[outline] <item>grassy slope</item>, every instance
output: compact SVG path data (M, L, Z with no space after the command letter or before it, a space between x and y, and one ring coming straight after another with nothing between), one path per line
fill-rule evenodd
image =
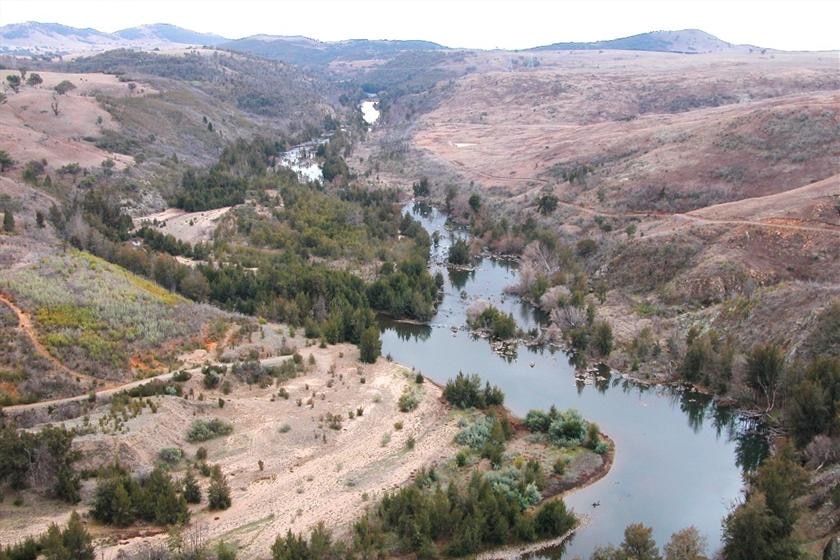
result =
M3 272L0 276L0 288L31 314L38 338L50 353L71 369L100 379L123 380L137 374L146 374L172 364L178 351L198 343L211 322L225 318L222 313L208 306L194 304L122 269L86 253L72 251L45 257L34 265ZM32 379L28 389L34 396L43 396L43 392Z

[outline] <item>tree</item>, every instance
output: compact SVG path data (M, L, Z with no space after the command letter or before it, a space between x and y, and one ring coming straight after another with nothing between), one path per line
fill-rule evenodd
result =
M535 526L537 534L540 538L548 538L560 536L574 527L576 523L575 517L568 512L562 500L549 500L538 510L535 520Z
M553 213L556 209L559 201L558 197L553 194L549 193L545 193L538 198L537 207L540 213L546 215Z
M646 526L640 523L636 523L627 526L624 533L625 538L620 548L628 559L637 560L662 560L655 542L652 536L652 528Z
M36 210L36 223L37 227L43 229L45 226L45 216L43 212L39 210Z
M46 560L95 560L95 550L93 546L91 537L83 525L77 512L73 511L71 515L66 528L62 531L54 524L50 526L43 540L43 547L42 554Z
M193 473L192 470L188 470L183 482L183 495L187 503L196 504L201 502L201 490Z
M458 238L450 247L448 253L448 261L453 264L458 265L467 265L470 261L470 254L468 244L463 240Z
M211 471L211 479L208 491L208 502L211 510L228 509L231 505L230 487L227 482L226 478L223 474L219 465L214 465Z
M162 467L158 465L141 484L141 491L132 496L135 509L138 515L145 520L162 525L185 524L189 517L189 513L184 496L178 494L174 483L168 472Z
M677 532L672 535L670 541L664 546L665 560L707 560L705 553L707 542L706 540L695 527L691 526Z
M468 203L472 210L477 213L480 209L482 203L480 195L476 193L474 193L469 196Z
M374 363L381 353L381 344L380 335L378 327L372 325L366 328L361 335L360 348L360 360L366 363Z
M67 80L63 80L53 88L59 95L63 95L70 91L76 89L76 86L71 82Z
M44 81L43 80L40 75L36 73L32 73L27 80L26 83L29 86L35 86L40 84Z
M276 538L274 543L271 548L272 554L272 560L309 560L311 557L306 541L303 536L293 534L289 529L285 538L279 535Z
M422 177L419 183L413 183L413 192L415 197L426 197L430 195L430 190L428 178Z
M724 557L728 560L749 560L762 559L785 560L798 560L801 556L796 545L787 537L781 536L783 522L771 512L762 493L756 492L742 505L738 507L725 518L722 538Z
M785 358L781 350L773 344L769 344L755 347L748 358L746 371L748 384L753 390L764 398L768 412L774 409L777 392L783 376L785 363Z
M754 487L764 495L767 506L771 513L782 522L782 535L786 536L790 534L798 517L798 509L795 500L803 493L808 480L807 474L797 461L792 450L788 445L780 449L764 462L753 477Z
M794 384L786 400L785 410L787 418L787 424L798 447L803 448L816 436L823 433L832 436L840 432L840 358L818 357L806 370L804 377Z
M15 222L12 210L7 208L4 212L3 226L3 230L10 233L14 232L15 228Z
M613 335L611 327L609 323L605 321L600 321L594 325L593 339L592 343L602 357L608 357L612 351L613 345Z
M21 84L21 80L20 76L16 75L6 75L6 81L8 82L9 86L14 92L18 93Z
M91 511L93 518L103 523L120 526L128 526L134 521L135 517L131 494L134 490L134 483L123 469L115 464L108 473L99 477Z
M5 150L0 150L0 172L5 172L9 168L14 165L15 162L9 155Z

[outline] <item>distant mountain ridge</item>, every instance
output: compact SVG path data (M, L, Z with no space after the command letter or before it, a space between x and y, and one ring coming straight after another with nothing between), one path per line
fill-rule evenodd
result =
M90 28L81 29L55 23L27 22L0 26L0 53L37 55L99 52L117 48L140 48L144 49L169 48L192 45L209 45L214 46L230 40L215 34L195 32L169 24L154 24L135 27L109 33Z
M336 60L352 61L391 58L401 53L421 51L444 51L453 49L433 42L420 40L377 40L361 39L327 42L300 36L277 36L260 34L238 39L229 39L214 33L202 33L163 23L143 25L109 33L90 28L77 28L55 23L28 22L0 26L0 53L27 55L46 55L99 52L117 48L149 49L207 45L237 51L304 66L325 66ZM762 48L749 45L737 45L729 43L699 29L687 29L671 31L654 31L621 38L590 42L560 42L531 48L524 51L575 50L629 50L683 53L746 52Z
M724 41L713 35L698 29L686 29L670 31L654 31L615 39L590 42L563 42L526 49L532 51L559 50L630 50L692 54L697 54L721 52L740 52L752 50L761 50L761 47L749 45L737 45Z
M208 33L201 33L186 29L171 24L160 23L156 24L144 25L121 30L113 34L125 40L149 40L162 39L169 42L178 44L201 45L207 45L214 46L229 41L229 39L216 34Z

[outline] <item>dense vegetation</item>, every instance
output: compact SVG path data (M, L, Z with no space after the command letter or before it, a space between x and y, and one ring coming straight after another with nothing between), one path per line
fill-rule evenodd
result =
M367 514L354 524L352 543L333 543L330 534L321 526L315 528L308 540L290 533L278 537L272 549L272 560L292 560L302 558L343 558L349 556L371 558L384 553L401 554L414 553L420 558L433 558L441 555L455 557L470 555L488 547L546 539L564 534L575 526L576 522L561 500L550 500L533 511L529 511L506 484L494 482L494 478L475 473L464 487L452 482L444 487L437 480L437 475L433 471L423 474L410 486L385 495L373 512ZM524 476L517 484L526 487L534 482L535 473L531 472L531 480Z
M62 428L47 426L37 433L20 430L11 425L0 427L0 484L8 483L11 488L17 490L32 486L41 489L46 489L49 495L69 503L77 503L80 499L81 479L73 468L73 463L80 458L78 451L72 450L73 433Z
M224 149L217 163L205 171L190 169L185 172L181 181L181 188L172 201L173 205L191 212L236 205L244 202L246 193L252 188L256 187L255 182L266 176L269 167L277 155L287 147L282 143L261 138L257 138L249 141L239 139Z
M61 529L53 523L45 533L36 538L31 537L13 545L0 546L0 560L35 560L42 558L49 560L95 560L95 552L91 537L85 528L79 515L74 511L71 515L65 528Z
M128 526L138 519L161 525L182 524L189 520L189 511L186 498L181 493L179 487L164 468L158 466L146 477L135 480L120 465L116 464L103 471L99 476L91 514L97 520L108 525Z
M208 420L200 419L193 421L186 435L187 442L202 442L229 434L233 432L233 426L230 424L218 418L213 418Z
M490 338L494 340L507 340L513 338L517 335L519 330L513 317L512 314L506 314L493 305L487 307L474 318L468 320L470 328L485 331L489 334Z
M218 51L209 56L188 53L182 56L123 49L118 49L88 57L81 57L63 65L65 71L76 72L101 72L122 75L129 73L138 73L190 82L206 93L216 98L231 102L245 111L271 117L294 118L306 123L319 124L324 116L322 111L312 109L317 107L327 86L292 66L281 63L239 54L235 55Z
M572 447L583 446L603 455L607 450L606 442L600 440L600 431L596 424L586 421L576 410L558 411L555 407L551 407L547 413L540 410L532 410L527 413L524 424L532 433L544 435L547 441L554 445L562 447Z
M452 405L462 409L473 408L484 409L491 406L501 406L504 401L504 393L496 386L491 386L487 381L482 389L480 377L476 374L468 375L459 372L455 378L446 383L443 393L444 398Z
M50 213L51 222L73 245L90 251L196 301L211 301L225 308L305 327L307 336L333 343L345 341L360 344L363 331L375 325L375 310L400 318L427 320L434 314L443 278L429 275L426 265L430 240L424 229L410 217L401 215L395 191L368 192L350 187L328 192L315 185L303 185L289 172L267 173L282 144L262 139L232 143L208 171L188 170L174 201L187 209L209 208L241 202L249 192L267 205L272 199L268 191L276 192L284 203L268 217L242 209L237 218L237 231L247 240L248 248L217 241L213 254L225 263L214 262L206 245L191 246L155 231L154 224L140 230L147 248L136 248L127 243L131 221L119 209L117 201L103 189L90 190L80 202ZM349 259L365 263L378 258L383 260L377 279L367 283L356 274L325 264L322 259ZM207 263L194 268L179 263L171 254L208 259ZM74 218L81 214L83 222Z

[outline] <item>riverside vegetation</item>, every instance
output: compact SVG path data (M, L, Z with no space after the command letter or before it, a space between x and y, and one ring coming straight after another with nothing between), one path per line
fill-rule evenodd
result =
M11 306L0 305L0 403L10 405L81 393L94 386L85 376L114 381L165 370L175 364L175 349L157 354L165 341L176 341L178 350L220 341L231 324L251 333L258 319L231 316L199 302L266 320L284 321L321 344L348 341L359 345L364 362L374 362L382 349L374 313L423 322L433 317L444 278L427 273L429 239L418 223L399 214L399 193L365 188L386 169L385 154L409 155L408 140L372 135L375 153L356 162L356 142L365 133L342 113L365 91L379 91L385 122L414 125L428 112L447 109L461 91L460 72L484 80L481 56L458 53L403 53L342 90L335 108L318 92L340 87L286 64L222 52L174 56L121 50L48 66L53 70L110 71L126 96L93 92L77 77L57 80L55 106L40 113L60 120L78 102L94 101L108 111L87 114L96 127L63 140L97 150L102 163L49 162L41 155L19 163L2 151L0 169L24 196L2 197L4 247L33 247L34 261L2 271L0 287L30 313L37 337L26 337ZM549 314L544 340L570 347L578 367L604 360L639 378L661 370L671 381L695 384L752 412L776 438L773 454L750 476L744 499L724 521L724 555L728 558L803 558L801 542L824 543L814 525L834 528L838 497L838 304L803 308L791 330L807 333L796 340L774 327L786 306L772 303L805 293L830 302L834 256L814 231L750 224L747 239L785 263L776 267L745 261L754 251L739 234L717 233L717 229L742 229L681 216L695 231L654 229L661 212L695 210L712 203L755 196L769 184L820 181L831 168L837 122L831 96L837 79L801 57L809 76L772 74L789 63L780 52L760 85L744 81L745 91L768 107L705 91L691 82L640 93L612 75L610 85L629 106L610 107L611 95L584 102L562 96L577 124L597 122L599 131L664 112L680 127L683 112L710 129L707 135L693 129L659 130L649 139L616 133L638 145L604 148L598 139L577 146L599 146L597 155L581 153L561 162L555 152L536 183L510 190L458 180L419 179L414 193L445 206L452 220L468 226L473 238L455 242L447 260L464 268L484 249L521 258L520 281L510 290ZM540 502L542 479L560 475L569 451L610 455L609 441L574 411L530 411L523 427L558 460L536 464L513 457L519 427L499 409L504 398L491 387L461 375L445 388L462 416L458 453L450 466L422 473L413 484L377 502L353 528L350 541L334 542L327 527L316 527L309 538L281 534L272 553L279 558L369 556L377 554L457 555L561 533L572 522L559 501ZM211 478L213 509L231 505L224 474L197 455L194 462L169 447L159 460L190 465L184 480L176 481L162 467L140 478L114 467L101 473L74 472L73 432L53 427L31 432L3 424L0 480L12 490L27 485L70 503L78 502L81 477L100 475L103 502L125 522L180 523L186 520L183 502L202 501L192 472ZM149 196L179 208L201 211L231 207L210 239L193 244L161 233L153 223L135 230L124 206ZM628 165L645 169L644 155L662 146L677 154L685 147L711 161L737 156L738 162L687 174L712 186L684 184L667 158L656 168L671 175L660 189L656 175L635 177L620 189L609 181ZM90 558L90 538L74 514L68 525L0 552L10 558ZM308 184L276 165L278 152L329 129L334 136L316 149L325 182ZM619 547L596 551L595 558L657 558L661 555L645 526L631 525ZM3 110L12 110L17 95L38 94L42 74L11 71ZM154 404L139 393L115 398L107 421L118 434L122 420ZM514 323L496 309L481 312L474 325L499 340L518 336ZM666 558L703 557L702 541L687 528L662 549ZM515 56L516 73L494 85L543 96L540 87L523 88L514 79L550 70ZM173 528L169 555L188 558L195 535ZM239 364L236 372L262 385L285 377ZM564 81L545 80L560 91L593 91L571 71ZM223 424L196 424L198 439L226 432ZM695 118L693 111L720 105L720 122ZM523 154L549 154L558 143L548 137ZM402 177L426 173L420 157L400 171ZM200 553L232 558L224 541L214 550L204 544ZM746 248L722 259L707 246ZM177 382L157 384L151 391L179 394ZM160 512L150 506L153 490L162 496ZM459 155L469 176L471 149ZM444 87L430 87L442 76L453 80ZM254 138L265 126L275 139ZM830 203L819 220L834 219ZM626 315L641 328L619 324ZM168 95L141 94L156 87ZM413 392L400 407L411 409ZM755 278L770 280L754 290Z

